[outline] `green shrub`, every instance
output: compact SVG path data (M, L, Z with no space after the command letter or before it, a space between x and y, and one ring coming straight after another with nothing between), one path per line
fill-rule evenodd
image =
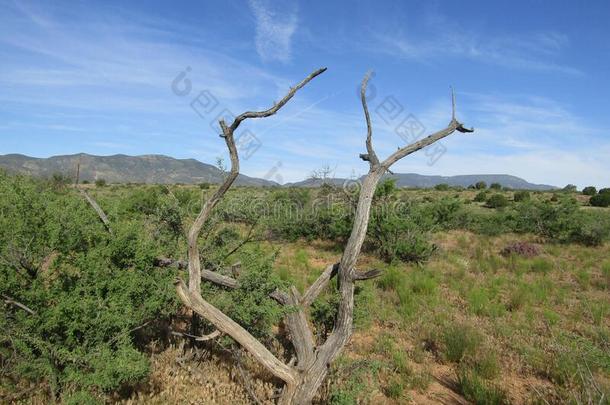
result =
M421 216L425 216L432 219L434 223L444 229L453 229L458 227L458 218L462 205L461 201L456 198L445 197L435 201L421 210L420 218L418 220L425 224L426 220L422 220Z
M400 217L392 214L386 215L382 213L381 215L373 215L369 227L369 233L372 246L382 258L389 262L396 260L416 262L422 262L428 259L436 250L436 246L429 241L428 231L425 229L410 216L404 217Z
M56 189L60 189L65 187L66 185L70 184L71 180L70 177L62 173L57 172L52 174L50 181L51 186Z
M609 207L610 205L610 192L606 192L604 193L600 193L591 197L589 201L590 205L598 207Z
M493 190L500 190L502 189L502 185L499 183L492 183L489 188Z
M585 216L577 227L575 227L570 237L570 240L587 246L599 246L605 242L610 237L610 219L601 220L599 219Z
M20 176L0 176L0 256L10 261L0 261L0 294L10 296L33 310L32 315L14 306L0 313L0 325L3 331L0 341L0 356L10 379L48 382L55 397L63 397L67 403L92 403L97 399L88 393L107 393L138 384L148 376L149 368L147 355L139 351L135 330L143 332L142 325L166 320L177 308L172 281L176 274L170 270L154 271L152 267L157 249L150 235L137 220L113 224L114 234L111 238L94 211L80 195L70 190L58 191L41 182ZM41 264L49 261L47 270Z
M588 186L583 188L582 193L584 195L592 196L596 194L597 192L596 187L592 186Z
M396 179L385 179L378 184L374 194L374 199L380 199L388 197L392 195L397 191L396 184Z
M562 190L562 191L567 192L576 192L577 190L577 186L572 184L567 184Z
M247 270L242 272L239 278L240 283L238 288L218 297L218 304L221 310L235 321L244 327L257 338L266 339L270 336L272 326L278 323L284 313L284 308L268 296L284 284L273 271L273 263L276 255L267 255L257 247L253 251L243 252L241 258L244 263L248 263ZM216 287L205 287L214 289Z
M487 188L487 186L486 182L482 181L478 181L480 182L475 183L474 187L477 189L482 190Z
M503 208L508 206L509 202L507 198L502 194L496 193L489 197L486 202L486 206L490 208Z
M513 196L513 200L516 202L526 201L530 200L531 197L529 192L524 190L522 191L516 191Z
M473 200L473 201L478 202L485 202L487 199L487 192L485 191L479 191L481 192L477 193Z
M102 178L100 178L95 180L95 186L98 187L105 187L107 184L106 180Z
M447 191L451 188L450 187L449 185L445 183L441 183L434 186L434 189L438 191Z

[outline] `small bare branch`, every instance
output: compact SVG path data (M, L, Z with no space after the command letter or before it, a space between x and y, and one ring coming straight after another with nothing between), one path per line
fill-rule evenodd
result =
M413 153L426 147L450 135L463 125L456 120L452 120L447 127L424 138L410 145L401 148L392 154L385 160L381 164L382 167L389 169L394 163L408 155Z
M222 257L223 261L243 247L246 244L252 241L253 239L253 233L254 229L258 222L258 220L255 220L251 225L245 237L245 238L226 254Z
M171 334L175 336L178 336L191 338L195 340L196 341L208 341L216 338L222 335L222 333L218 330L216 330L211 333L206 335L200 336L196 336L188 333L172 331Z
M324 289L329 285L330 280L336 276L338 271L339 263L335 263L326 267L324 271L306 291L301 300L301 304L305 307L310 306ZM381 270L374 269L363 272L354 271L353 280L358 281L367 280L378 277L383 273Z
M112 234L112 230L110 224L110 222L107 217L105 213L102 209L97 203L85 190L81 189L79 189L79 191L84 197L91 206L96 212L110 234Z
M383 274L383 270L373 269L363 272L355 272L354 275L354 280L358 280L359 281L372 279L380 276Z
M250 118L261 118L268 117L274 114L288 102L295 94L299 90L313 79L327 70L327 68L319 68L294 87L290 89L287 95L272 107L266 110L257 112L249 111L237 116L230 127L231 131L235 131L243 120Z
M365 117L367 128L366 146L367 150L367 154L360 154L360 158L370 163L371 168L375 167L380 163L375 152L372 145L372 128L370 116L366 100L366 91L368 83L372 74L372 71L368 71L362 82L361 89L361 101Z
M336 275L338 268L339 262L331 265L327 266L323 272L316 280L307 290L303 296L301 300L301 305L307 307L311 305L319 295L326 287L329 283L332 277Z
M452 121L456 120L456 108L455 95L454 91L453 86L450 86L451 90L452 104Z
M2 294L2 298L3 296L5 304L13 305L27 312L32 315L36 315L36 312L31 309L25 305L4 294Z
M235 289L239 287L239 281L231 277L223 275L213 271L205 269L201 269L201 275L202 279L230 289ZM166 258L157 258L155 261L155 265L159 267L176 267L179 269L186 269L189 264L185 261L177 260ZM281 304L286 306L287 300L287 294L279 290L276 290L269 294L269 297Z

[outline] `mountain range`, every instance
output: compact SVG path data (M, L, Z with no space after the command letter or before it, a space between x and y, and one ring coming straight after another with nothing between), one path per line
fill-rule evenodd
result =
M79 181L93 181L97 179L103 179L110 183L155 183L164 184L181 183L185 184L202 183L218 183L222 181L223 173L218 167L192 159L178 159L162 155L152 155L130 156L126 155L98 156L81 153L82 154L56 156L45 158L36 158L18 154L0 155L0 167L10 171L40 177L50 177L57 172L74 178L80 164ZM481 180L488 184L497 183L513 189L548 190L557 188L549 185L530 183L521 178L505 174L480 174L449 176L423 175L411 173L386 174L386 177L395 179L398 187L428 188L444 183L453 186L467 187ZM305 187L316 187L325 182L340 185L345 184L349 179L334 178L325 180L315 179L308 179L298 182L285 184L284 186ZM251 186L281 186L277 183L269 180L252 177L240 174L236 181L236 185Z

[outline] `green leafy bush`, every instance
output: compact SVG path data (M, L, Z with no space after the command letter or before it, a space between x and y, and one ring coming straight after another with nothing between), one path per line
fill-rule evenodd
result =
M156 271L152 269L156 248L150 236L137 221L113 224L114 237L108 233L93 210L79 194L67 189L58 191L41 182L19 176L7 176L0 173L0 258L0 294L8 296L32 309L31 314L14 305L0 314L0 326L3 330L0 346L0 355L8 371L8 379L14 383L24 379L47 384L55 397L65 396L67 402L92 403L97 397L95 393L110 392L137 384L148 376L148 357L138 349L137 333L143 331L143 325L169 317L177 308L171 281L175 275L172 271Z
M370 245L381 257L388 261L399 260L405 261L422 262L428 259L432 253L436 250L436 246L430 242L428 234L429 230L411 215L395 215L391 214L385 215L373 215L371 219L371 223L369 227Z
M592 196L596 194L597 192L596 187L592 186L588 186L583 188L582 193L584 195Z
M449 185L445 183L441 183L434 186L434 189L438 191L447 191L451 188L450 187Z
M567 184L562 190L562 191L567 192L576 192L577 190L577 186L572 184Z
M496 193L489 197L486 202L486 206L490 208L503 208L508 206L509 202L507 198L502 194Z
M600 193L591 197L589 201L590 205L598 207L609 207L610 205L610 192L606 192L604 193Z
M513 196L513 200L516 202L518 202L527 201L531 199L531 196L529 192L524 190L520 191L516 191Z
M485 191L479 191L481 192L477 193L473 200L473 201L478 202L485 202L487 199L487 192Z
M480 181L476 183L475 183L474 187L479 190L486 189L487 187L487 185L485 181Z
M500 190L502 189L502 185L499 183L492 183L489 187L490 189L495 190Z

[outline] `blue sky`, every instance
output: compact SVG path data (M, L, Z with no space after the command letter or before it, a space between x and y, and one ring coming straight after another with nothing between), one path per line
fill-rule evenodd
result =
M455 86L459 119L476 130L475 134L455 134L435 148L412 155L395 165L394 171L447 175L481 173L510 173L538 183L610 186L609 85L610 63L610 2L510 1L437 1L285 2L228 0L185 2L60 2L0 1L0 154L19 153L40 157L81 152L96 154L161 154L213 163L227 152L212 123L217 114L267 108L292 85L320 66L329 70L308 85L274 117L242 124L243 139L257 139L261 146L243 141L242 173L283 182L305 179L312 171L328 164L339 177L362 175L369 167L357 157L364 151L365 125L356 90L364 74L372 68L370 104L377 155L385 156L407 141L444 127L450 119L450 86ZM178 77L183 71L190 82L190 92Z

